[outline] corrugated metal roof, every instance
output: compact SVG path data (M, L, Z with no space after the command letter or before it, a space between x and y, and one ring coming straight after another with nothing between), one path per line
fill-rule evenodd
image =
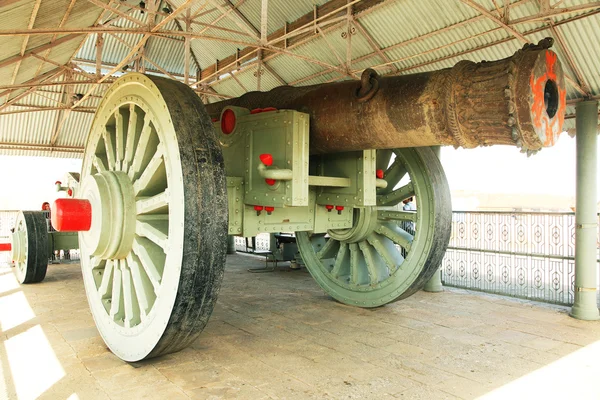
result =
M351 38L352 71L357 77L364 68L376 66L380 73L410 74L450 67L462 59L477 61L508 57L523 45L493 20L458 0L388 0L355 16L370 39L359 29L354 29ZM328 71L327 64L343 70L346 57L346 20L323 28L325 33L302 39L301 43L292 40L287 52L319 61L311 62L286 54L268 55L265 63L273 72L263 68L261 90L267 90L282 84L278 76L287 83L306 85L349 79L344 73ZM190 28L196 34L203 32L211 37L191 40L191 50L201 70L213 68L215 63L233 55L247 43L254 42L260 26L261 0L230 0L237 9L225 17L211 2L198 1L191 4L191 14L199 14ZM577 73L570 64L569 56L582 76L582 87L588 87L592 96L600 95L600 6L551 17L568 50L567 54L557 42L554 48L563 63L563 68L571 80L578 81ZM0 142L27 143L37 145L48 145L61 110L48 110L39 112L0 115ZM144 47L144 54L162 69L180 78L184 72L184 41L181 37L169 38L151 36ZM209 83L214 90L224 95L237 96L257 88L255 52L245 58L240 71L233 71L236 80L225 70L215 73ZM90 72L95 72L96 34L77 36L41 54L59 64L66 64L74 56ZM301 17L312 14L314 6L326 4L328 0L269 0L267 29L270 34ZM72 112L67 119L55 144L64 148L83 146L93 117L90 113ZM103 62L107 65L104 72L121 62L142 34L104 34ZM0 30L27 28L36 0L18 0L7 6L0 6ZM30 94L2 112L24 110L23 105L42 107L57 107L63 99L63 86L49 86L36 95ZM56 28L63 18L69 0L42 0L34 28ZM64 27L89 27L96 21L102 10L85 0L77 0ZM25 36L4 37L0 54L0 82L12 82L17 62L2 67L2 61L19 54ZM24 82L46 72L56 70L56 65L29 56L20 63L15 83ZM513 26L533 43L553 34L546 20L538 19ZM510 21L527 18L540 12L539 2L532 0L511 0ZM108 85L100 85L94 94L81 106L96 107ZM114 28L139 29L138 24L125 18L118 18L110 23ZM27 50L48 43L51 37L42 35L29 37ZM129 16L145 24L149 22L149 12L127 11ZM558 7L579 7L591 4L585 0L564 0ZM163 29L170 32L185 29L185 22L170 21ZM582 97L579 89L569 84L567 98L573 101ZM499 14L490 0L478 0L478 4L486 7L494 16ZM138 1L128 1L111 4L123 12ZM72 86L72 93L86 93L90 85ZM62 153L40 149L33 154L55 156ZM190 64L190 75L195 78L198 69L194 60ZM75 74L69 80L88 80L83 75ZM185 0L172 0L171 4L175 8L183 4ZM0 154L18 153L26 150L1 150ZM8 98L22 94L26 89L16 89ZM157 70L150 62L144 62L147 70ZM225 11L230 5L224 0L218 0ZM370 40L381 49L385 57L375 50ZM364 0L354 5L358 9L362 4L376 1ZM156 20L161 22L168 14L162 13ZM569 118L566 127L572 127L574 120ZM8 99L0 96L0 107ZM568 106L568 113L574 112L574 107ZM336 16L346 15L344 10Z

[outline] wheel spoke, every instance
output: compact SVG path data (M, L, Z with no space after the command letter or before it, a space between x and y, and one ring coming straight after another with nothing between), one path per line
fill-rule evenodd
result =
M378 196L377 201L377 206L391 206L396 205L405 199L411 197L415 195L415 190L412 182L411 182L395 190L388 194L384 195Z
M370 282L371 284L375 284L379 282L379 275L377 271L376 263L372 248L367 241L364 240L359 243L359 247L364 257L366 264L369 276Z
M114 273L112 291L110 312L109 315L116 321L122 320L124 317L124 312L122 292L122 275L121 271L116 264L119 260L114 260L113 263L115 263L114 268Z
M398 156L396 156L394 162L390 165L388 169L384 171L384 178L388 183L387 188L380 192L384 194L391 192L407 173L407 169Z
M376 228L376 232L386 237L396 244L397 244L407 251L410 251L413 239L413 236L398 227L396 227L398 230L393 229L388 226L381 224Z
M100 258L95 256L91 258L91 268L94 269L100 268L103 260Z
M150 197L139 198L136 202L136 212L138 215L151 213L155 211L164 207L168 206L169 196L168 189L158 194Z
M350 264L351 268L350 279L352 283L356 285L360 282L358 281L359 269L359 249L357 243L352 243L349 245L350 251Z
M150 116L146 114L144 121L144 126L141 133L140 138L137 145L135 149L135 153L133 157L133 161L131 167L128 172L129 178L133 180L137 177L142 166L143 157L149 142L152 129L150 123Z
M114 267L113 260L107 260L105 264L104 272L103 273L101 283L98 289L98 292L101 299L109 299L113 284L113 275Z
M337 252L338 248L337 245L338 241L330 238L330 239L326 241L326 242L321 249L317 254L317 258L320 259L325 259L333 257Z
M132 279L136 297L138 301L142 319L148 314L156 298L153 285L151 281L143 268L140 264L138 257L135 255L130 253L127 257L127 262L130 269Z
M158 170L160 166L164 163L163 154L163 150L162 146L159 146L156 151L151 160L138 179L133 184L134 189L134 193L136 196L152 182L152 179Z
M116 151L116 161L115 159L116 170L118 171L122 170L122 161L124 158L124 125L123 116L121 113L119 108L115 112L115 129Z
M152 220L142 221L138 220L136 223L136 234L142 237L146 237L166 251L167 247L168 237L168 220Z
M337 254L334 266L331 272L332 275L336 278L340 277L340 272L347 258L348 252L348 246L346 243L340 242L340 247Z
M164 264L159 266L154 260L156 257L157 253L153 247L154 245L148 239L144 238L136 237L133 242L133 251L139 258L146 274L150 280L154 288L154 292L157 293L159 288L162 277L162 268Z
M136 137L138 136L137 128L138 116L137 110L134 104L131 103L129 113L129 121L128 125L124 159L122 171L128 172L134 156L135 148L134 149ZM146 129L149 127L150 119L145 117L144 121L144 125L142 129Z
M108 170L104 164L103 160L96 155L93 159L93 165L96 169L97 172L104 172Z
M395 253L399 259L397 261L390 251L385 245L381 239L380 235L373 233L367 239L370 244L374 247L377 252L385 262L391 275L398 267L402 263L403 259L399 252L395 251Z
M378 220L395 220L408 221L417 222L417 211L400 211L378 210Z
M115 156L114 147L112 141L112 135L107 126L103 133L103 137L104 141L106 154L107 158L108 168L111 171L115 169Z
M385 149L381 150L377 150L376 153L376 169L380 169L384 171L386 171L390 165L391 158L393 154L393 151L388 149Z
M134 291L131 273L130 269L127 266L127 261L121 258L120 262L122 275L123 289L124 310L125 318L124 322L126 327L136 326L140 321L140 315L138 301Z

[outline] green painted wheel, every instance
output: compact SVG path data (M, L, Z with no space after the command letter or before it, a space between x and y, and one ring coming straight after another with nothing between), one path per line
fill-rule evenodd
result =
M49 255L48 244L47 221L43 212L27 211L20 211L16 219L14 230L11 236L11 257L15 265L15 272L19 282L22 284L37 283L43 281L46 275Z
M429 148L409 148L393 150L382 150L377 152L377 167L385 170L385 179L388 183L387 188L377 190L377 207L367 207L354 210L354 227L342 230L331 230L326 234L296 233L299 250L308 269L320 286L331 296L342 303L363 307L376 307L408 297L423 287L440 265L449 241L451 225L451 204L449 188L441 165L435 153ZM403 211L402 200L416 196L416 211Z
M210 120L198 96L188 87L175 81L138 74L128 74L116 81L106 94L96 114L85 150L78 197L89 200L92 207L92 221L90 230L79 234L82 270L89 304L99 332L110 349L125 361L136 361L180 350L195 340L206 324L215 304L223 275L227 238L227 199L223 157Z

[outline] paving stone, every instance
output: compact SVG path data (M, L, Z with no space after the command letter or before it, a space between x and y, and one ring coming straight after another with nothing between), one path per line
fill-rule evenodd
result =
M569 317L566 308L448 288L437 294L420 292L405 300L376 309L358 309L337 303L323 293L306 271L290 271L283 268L269 274L249 274L246 269L264 265L261 259L239 255L229 257L223 285L215 310L205 330L193 344L180 352L132 364L125 363L109 352L97 331L89 311L78 265L52 265L47 278L41 285L14 286L12 270L0 268L0 297L5 296L3 312L15 312L8 304L17 300L32 311L28 318L18 314L0 316L7 323L0 333L0 397L15 398L23 392L27 360L35 360L36 354L29 354L26 339L31 332L41 328L57 366L46 374L54 377L35 393L42 399L67 398L74 394L83 399L415 399L473 399L479 396L495 398L525 385L533 377L536 382L556 382L556 369L565 364L572 378L597 376L600 365L599 357L600 323L578 321ZM590 387L578 384L577 395L582 398L596 398L595 379L589 379ZM6 350L19 341L19 362ZM32 349L41 342L30 343Z

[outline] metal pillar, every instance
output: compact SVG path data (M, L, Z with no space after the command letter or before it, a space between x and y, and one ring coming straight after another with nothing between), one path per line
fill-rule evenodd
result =
M441 268L439 268L434 274L431 279L427 282L423 289L424 291L429 292L442 292L443 288L441 280ZM435 152L439 160L441 151L441 146L431 146L432 150Z
M585 320L596 320L600 318L596 297L597 285L596 238L597 224L597 184L598 176L597 165L598 101L585 101L577 103L576 109L576 216L575 245L575 300L570 315L575 318Z
M227 247L227 254L236 254L235 241L235 236L231 235L228 236Z

